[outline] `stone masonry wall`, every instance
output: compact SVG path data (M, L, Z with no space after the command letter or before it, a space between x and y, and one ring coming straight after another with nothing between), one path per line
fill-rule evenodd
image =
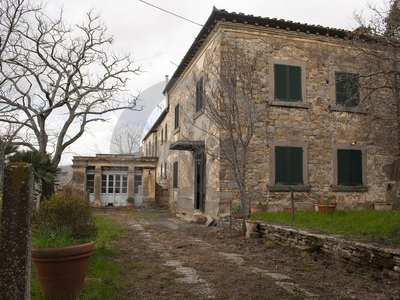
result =
M280 244L312 251L321 251L332 254L337 259L354 264L375 269L384 270L399 278L400 278L400 249L394 249L376 245L351 241L345 239L339 235L327 234L323 234L295 228L294 227L277 225L264 222L260 222L259 229L261 238L275 241ZM241 230L241 220L235 220L234 226L237 230Z

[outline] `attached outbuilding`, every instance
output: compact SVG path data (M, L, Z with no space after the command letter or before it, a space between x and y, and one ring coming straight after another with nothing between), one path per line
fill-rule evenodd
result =
M90 156L75 156L73 159L73 169L72 184L74 192L88 194L90 201L96 206L126 206L128 197L134 197L134 205L138 207L151 205L155 200L155 178L156 158L150 157L145 157L139 158L134 155L114 154L98 154L94 157Z

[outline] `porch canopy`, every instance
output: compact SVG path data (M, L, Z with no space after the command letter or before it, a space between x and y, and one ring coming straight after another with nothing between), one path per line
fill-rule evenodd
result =
M205 142L204 141L184 140L179 140L181 141L177 141L171 144L169 148L171 150L180 150L189 151L204 150L205 146Z

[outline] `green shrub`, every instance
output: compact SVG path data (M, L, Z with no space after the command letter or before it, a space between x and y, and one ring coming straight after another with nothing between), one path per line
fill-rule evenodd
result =
M71 245L72 237L72 232L71 228L65 227L59 227L54 229L47 227L41 227L37 229L36 235L35 233L32 238L32 243L35 247L39 248L43 248L66 247Z
M60 230L61 227L70 228L73 239L84 240L94 239L97 234L97 229L92 214L92 208L88 200L84 197L73 193L68 190L63 190L52 195L49 199L45 200L41 203L40 209L35 212L34 217L34 223L37 229L44 228L54 231Z

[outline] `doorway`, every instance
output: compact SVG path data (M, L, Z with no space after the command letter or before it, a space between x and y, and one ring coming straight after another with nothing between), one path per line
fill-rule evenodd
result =
M205 199L204 190L204 152L200 152L195 154L194 167L194 182L195 180L194 187L194 208L204 212L204 203Z
M127 198L127 185L128 181L127 176L128 167L102 167L101 184L101 195L100 200L102 206L121 206Z

